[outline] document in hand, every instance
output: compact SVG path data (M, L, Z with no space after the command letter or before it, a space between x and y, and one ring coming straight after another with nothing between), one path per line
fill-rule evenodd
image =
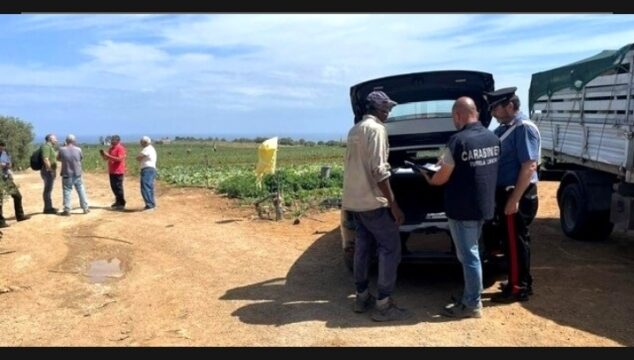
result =
M440 165L429 163L427 163L421 166L421 167L426 170L433 172L437 172L441 167Z
M439 170L440 166L435 164L429 163L427 163L423 165L416 164L410 161L406 160L405 159L404 164L419 171L428 171L435 172Z

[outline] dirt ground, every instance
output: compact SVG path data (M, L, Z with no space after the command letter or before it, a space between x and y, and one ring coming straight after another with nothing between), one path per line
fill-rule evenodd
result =
M184 189L158 185L156 212L143 212L137 177L126 178L125 187L129 210L123 213L109 210L113 200L106 174L89 174L84 177L92 211L85 216L77 207L69 217L42 214L41 181L38 173L30 171L16 176L30 220L15 223L11 198L4 203L9 225L0 240L0 346L44 345L149 346L517 346L634 346L634 242L631 235L615 234L606 242L579 242L564 237L560 229L555 194L558 183L542 182L539 187L540 205L538 217L531 226L533 246L532 259L535 295L528 302L502 305L492 304L486 298L496 291L497 284L485 289L483 319L452 320L437 315L452 293L461 292L462 281L459 269L435 266L406 266L400 272L395 297L399 304L415 312L413 318L403 323L373 323L368 315L351 312L353 288L351 275L344 267L338 229L338 210L312 215L294 226L292 220L277 222L255 219L252 207L238 207L234 202L203 189ZM61 207L61 183L58 178L54 191L54 204ZM104 278L98 266L114 266Z

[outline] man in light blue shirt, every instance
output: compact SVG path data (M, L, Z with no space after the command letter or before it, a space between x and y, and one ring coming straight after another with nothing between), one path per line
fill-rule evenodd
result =
M528 227L537 212L538 202L536 185L538 180L537 167L540 155L540 135L536 126L531 122L525 122L526 117L519 111L520 104L519 99L515 94L517 88L512 87L497 90L486 95L491 112L501 125L493 131L500 138L501 146L496 194L496 222L498 226L498 236L507 240L502 242L506 247L509 270L508 282L502 285L502 292L493 296L490 301L507 303L517 301L527 301L532 292L532 277L530 273L530 239Z

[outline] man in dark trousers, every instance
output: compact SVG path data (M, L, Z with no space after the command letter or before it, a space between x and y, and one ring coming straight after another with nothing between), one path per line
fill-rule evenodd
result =
M41 147L43 165L40 171L41 178L43 179L44 183L43 195L44 207L43 214L57 214L58 209L53 207L51 194L55 183L57 166L57 139L55 134L48 134L45 138L45 142Z
M110 207L117 210L124 210L126 203L123 184L126 167L126 148L121 144L119 135L113 135L111 138L111 146L106 153L102 148L100 151L102 158L108 162L108 170L111 189L115 197L115 201Z
M530 240L528 226L536 214L538 205L537 190L538 175L537 171L540 149L540 135L536 126L519 111L520 105L519 98L515 95L516 87L502 89L486 94L492 114L501 125L493 131L501 140L501 153L496 193L496 218L495 222L498 226L498 236L507 240L502 242L508 261L508 281L502 284L502 291L492 296L491 301L506 303L518 301L527 301L532 293L532 277L530 273Z
M366 113L361 120L352 127L348 133L346 154L344 160L344 173L342 207L353 214L356 225L354 264L353 270L356 290L354 311L360 313L372 310L371 318L375 321L386 321L403 320L411 316L410 312L397 306L392 296L396 283L398 266L401 259L401 247L399 225L403 223L404 216L395 200L389 181L391 174L388 159L389 152L386 129L383 123L387 121L390 111L397 103L393 101L383 91L373 91L366 97ZM378 263L377 298L370 294L368 276L369 260L372 255L371 251L374 241L378 249Z
M441 313L446 316L460 318L480 318L482 309L481 294L483 289L482 270L479 247L479 242L484 221L494 217L494 201L500 151L500 140L479 122L479 114L473 99L466 97L459 97L452 106L452 115L455 127L459 130L449 140L440 160L440 169L430 178L424 170L421 173L430 185L445 185L445 209L448 219L448 223L458 259L462 263L464 278L464 290L462 298L446 306Z

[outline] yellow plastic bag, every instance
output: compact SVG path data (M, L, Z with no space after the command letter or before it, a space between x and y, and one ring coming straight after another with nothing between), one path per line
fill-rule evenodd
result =
M278 140L277 136L267 140L258 146L258 161L255 172L256 172L256 183L259 189L262 187L262 180L264 175L269 174L274 174L276 166L276 159L278 144Z

